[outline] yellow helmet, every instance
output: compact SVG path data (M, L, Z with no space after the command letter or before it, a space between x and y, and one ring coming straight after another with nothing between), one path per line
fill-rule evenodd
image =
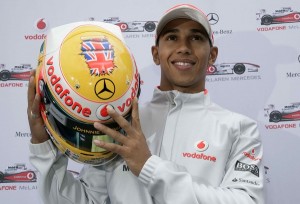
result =
M52 140L59 150L75 161L82 163L96 165L101 165L111 161L117 156L113 153L105 150L94 145L93 140L96 139L114 143L113 139L93 127L93 122L98 121L112 128L125 134L123 130L111 119L106 110L107 106L110 106L129 121L131 117L131 106L133 98L138 97L140 92L140 83L139 74L133 57L126 45L119 27L112 24L97 22L78 22L61 26L51 29L41 47L38 62L38 67L36 73L37 84L36 88L42 99L41 108L41 114L45 123L46 129Z

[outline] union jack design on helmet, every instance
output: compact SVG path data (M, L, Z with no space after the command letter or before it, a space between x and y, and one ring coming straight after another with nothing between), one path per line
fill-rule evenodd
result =
M100 75L111 74L113 71L115 67L114 62L114 51L112 46L107 39L103 36L99 37L85 38L82 39L81 51L83 52L80 54L84 55L85 60L87 64L90 69L90 74L93 75L99 76Z

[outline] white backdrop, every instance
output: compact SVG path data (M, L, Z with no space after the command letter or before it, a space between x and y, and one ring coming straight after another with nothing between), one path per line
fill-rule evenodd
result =
M155 66L152 60L150 49L154 42L154 32L148 32L143 29L143 24L147 21L157 21L163 12L177 3L192 3L202 9L208 14L215 35L215 45L219 47L219 57L215 66L220 69L240 63L253 67L258 64L258 70L241 74L223 72L223 74L207 75L207 87L211 94L214 101L223 106L246 115L258 121L260 130L264 144L264 158L268 204L300 204L299 186L300 180L300 130L300 96L299 92L300 80L300 2L291 0L278 1L266 0L243 1L239 0L199 0L173 1L161 0L112 0L108 1L94 0L54 0L50 1L40 0L2 0L0 4L1 45L0 54L0 118L1 122L0 163L0 192L1 204L29 203L34 204L42 203L38 195L36 178L34 179L35 172L29 172L33 169L28 160L29 153L28 144L31 136L27 122L27 117L26 113L27 101L26 97L28 82L27 70L36 66L39 48L49 29L67 23L90 20L102 21L111 17L117 17L122 21L128 23L130 30L124 31L123 35L135 57L143 82L140 103L150 99L153 87L158 85L160 72L159 67ZM291 116L294 120L269 121L269 113L273 110L278 110L277 114L287 117ZM70 170L79 171L81 165L71 162L69 166ZM16 172L24 173L19 177L14 177L12 182L8 182L7 178ZM19 178L24 178L29 182L20 182ZM256 152L249 152L254 158ZM292 113L288 115L283 114L287 111Z

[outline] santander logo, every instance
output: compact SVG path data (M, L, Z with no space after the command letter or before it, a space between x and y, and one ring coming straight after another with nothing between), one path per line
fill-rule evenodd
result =
M184 158L188 158L201 160L205 160L211 162L216 162L216 160L217 160L215 156L209 155L203 153L205 151L209 148L209 143L203 140L199 140L201 141L197 141L194 145L194 149L195 147L196 152L183 152L182 155ZM202 153L198 153L199 152L200 152Z

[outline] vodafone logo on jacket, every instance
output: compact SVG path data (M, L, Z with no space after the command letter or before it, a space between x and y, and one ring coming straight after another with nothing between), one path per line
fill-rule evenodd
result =
M207 142L203 140L199 140L201 141L197 141L194 145L194 146L196 150L196 151L201 152L202 152L208 149L209 145L208 142Z
M208 142L203 140L200 140L196 142L195 141L194 148L197 151L195 152L183 152L182 155L184 158L193 159L203 160L211 162L216 162L217 160L215 156L205 154L204 152L209 148L209 144Z

